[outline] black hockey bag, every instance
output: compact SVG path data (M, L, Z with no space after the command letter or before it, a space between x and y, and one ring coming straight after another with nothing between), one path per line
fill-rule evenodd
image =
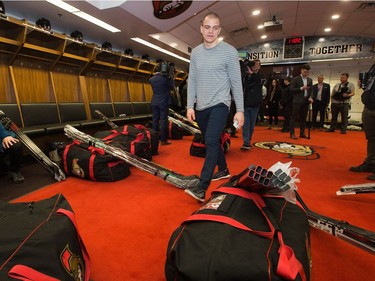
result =
M170 121L168 121L168 139L177 140L179 140L183 138L184 134L184 130L178 125Z
M78 231L74 213L70 205L62 194L58 194L50 198L35 202L15 203L11 203L0 201L0 243L1 247L0 256L0 280L5 281L9 280L46 281L88 281L90 277L90 262L89 257Z
M143 129L144 128L139 128L132 125L126 125L107 131L99 131L94 134L94 137L102 139L106 144L115 146L120 148L132 154L143 158L148 160L152 160L152 154L151 139L150 133Z
M195 133L193 138L192 143L190 147L190 154L191 156L202 157L204 158L206 154L206 146L204 140L203 135L199 133ZM221 137L221 138L220 142L224 152L225 153L229 151L231 142L230 141L230 135L228 132L224 132Z
M296 205L287 201L282 197L267 197L254 192L250 192L243 188L224 185L213 192L210 199L198 210L184 221L173 233L169 241L165 266L166 281L221 281L234 280L238 281L263 280L281 281L288 280L310 280L310 232L307 217L303 209Z
M64 170L67 175L75 176L84 179L102 182L114 182L125 178L130 175L130 169L128 164L124 161L118 159L111 155L106 154L103 149L98 148L87 145L75 140L63 147L58 148L59 155L62 160L62 165Z

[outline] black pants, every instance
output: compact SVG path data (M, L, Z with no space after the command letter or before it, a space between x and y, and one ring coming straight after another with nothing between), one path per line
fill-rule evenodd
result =
M308 102L304 102L302 103L293 103L293 107L292 114L290 122L290 135L295 135L295 124L297 120L298 119L299 119L300 125L300 136L306 135L305 134L306 124L306 120L308 112L308 108L309 104Z
M346 131L347 126L348 124L348 120L349 104L347 103L332 103L331 106L331 110L332 116L330 129L335 130L337 126L337 121L339 113L341 114L341 131Z
M312 127L315 128L322 128L324 127L325 113L326 109L326 105L320 101L319 100L315 100L312 105ZM318 126L316 121L318 113L319 113L319 117L320 119Z
M23 143L19 142L15 144L14 144L8 149L4 149L4 151L1 156L2 160L3 160L6 167L10 172L19 172L21 167L22 151L22 144Z

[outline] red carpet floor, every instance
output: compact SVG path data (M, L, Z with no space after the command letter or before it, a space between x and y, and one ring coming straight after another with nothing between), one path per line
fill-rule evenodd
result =
M132 167L130 177L114 183L102 183L86 181L70 177L66 181L53 184L22 197L15 201L29 201L43 199L58 193L64 194L75 211L79 227L92 261L92 280L97 281L150 281L164 281L164 265L168 240L173 230L188 216L200 206L198 202L188 196L181 190L152 175ZM314 211L340 220L344 220L358 226L375 232L375 194L337 196L336 191L345 184L358 184L367 182L365 173L355 173L347 171L350 166L362 163L366 153L366 144L363 132L350 131L345 135L315 131L311 131L311 139L301 139L293 141L294 144L311 146L315 152L309 156L290 157L286 154L256 147L250 151L244 152L239 149L242 144L242 138L231 138L232 144L227 158L231 174L239 173L247 166L254 164L268 168L278 161L285 163L292 160L292 166L300 168L298 190L306 204ZM311 281L331 281L354 280L369 281L375 279L375 256L316 229L311 229L313 267ZM173 140L172 145L159 147L160 155L154 157L153 161L185 175L199 174L204 159L190 156L189 151L192 137L186 136L181 140ZM292 142L289 136L274 130L267 130L263 127L256 127L252 142ZM222 182L213 182L208 191L217 188Z

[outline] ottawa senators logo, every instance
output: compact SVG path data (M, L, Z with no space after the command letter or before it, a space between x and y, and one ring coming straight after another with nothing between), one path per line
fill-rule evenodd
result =
M80 256L76 255L69 249L69 245L66 245L66 246L60 256L60 259L63 266L68 273L72 276L74 281L83 281L84 279L85 274L85 270L83 262Z
M187 10L190 6L192 2L193 1L185 1L179 0L177 1L152 1L153 3L154 11L154 15L156 18L163 19L169 19L177 16L181 14Z
M73 158L72 163L72 174L76 175L77 177L84 178L85 176L85 174L84 170L80 167L78 163L79 159L75 158Z
M318 159L320 158L320 154L316 152L314 148L324 148L322 147L314 147L306 145L295 144L283 142L258 142L254 144L256 147L264 149L271 150L281 153L288 154L288 158L300 159L305 160L313 160Z

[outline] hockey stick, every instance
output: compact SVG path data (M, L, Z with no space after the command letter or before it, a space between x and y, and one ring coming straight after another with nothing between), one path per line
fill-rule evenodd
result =
M195 134L201 134L201 130L200 130L185 123L179 120L169 116L168 119L171 122L177 125L183 129L184 130L190 133Z
M98 110L95 110L95 113L102 119L107 122L108 125L113 129L119 128L118 127L118 125L117 125L113 122L107 117Z
M180 120L187 122L189 124L195 128L200 130L200 129L197 123L195 122L191 123L185 116L183 116L180 114L169 108L169 113Z
M48 171L52 174L57 181L65 180L66 178L65 174L59 167L59 166L43 153L40 149L27 135L22 132L16 124L12 122L10 118L6 116L4 112L0 110L0 121L4 127L11 130L15 133L17 137L27 149L33 157L36 160Z
M310 226L320 230L337 237L353 245L369 252L370 253L375 254L375 233L353 225L345 221L341 221L328 217L321 215L318 213L311 211L303 201L299 194L296 192L297 199L304 209L307 215L309 222Z
M195 175L189 176L185 176L181 174L175 172L153 162L132 154L117 147L110 145L105 144L101 139L95 138L80 131L69 125L66 125L64 129L66 136L70 138L75 139L83 143L89 144L91 146L103 149L106 153L124 161L129 164L135 167L154 175L179 188L185 189L185 188L197 185L199 182L199 177Z
M371 183L365 183L363 184L349 185L345 185L340 188L341 189L336 192L336 195L349 195L365 193L374 193L375 191L375 184Z
M307 139L310 139L311 135L311 124L312 126L311 122L312 116L311 117L312 113L311 114L312 110L312 105L313 104L309 103L308 108L308 132Z

